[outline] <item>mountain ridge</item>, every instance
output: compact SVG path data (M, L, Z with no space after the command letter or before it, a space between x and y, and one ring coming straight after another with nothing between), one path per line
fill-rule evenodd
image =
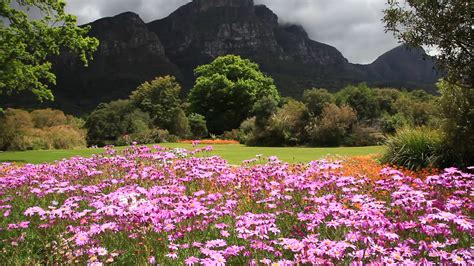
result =
M194 83L193 69L199 65L208 63L218 56L228 54L236 54L258 63L263 71L273 77L281 93L285 96L300 97L303 90L313 87L322 87L335 91L347 85L364 82L374 86L388 86L411 89L421 88L434 93L434 84L439 76L433 69L434 63L433 59L422 60L426 55L421 48L409 50L403 45L395 48L382 55L369 65L351 64L335 47L312 40L302 26L291 24L280 24L277 15L265 5L254 5L253 0L195 0L182 6L164 18L145 23L137 13L125 12L112 17L103 18L87 24L91 28L90 35L99 39L101 43L97 52L87 68L80 65L80 61L67 52L53 58L53 69L57 76L57 85L53 87L53 92L56 96L56 102L45 104L75 114L86 113L94 109L99 103L127 97L138 85L157 76L164 75L175 75L184 88L183 93L187 92ZM15 101L24 106L32 106L24 101ZM34 103L35 107L46 105Z

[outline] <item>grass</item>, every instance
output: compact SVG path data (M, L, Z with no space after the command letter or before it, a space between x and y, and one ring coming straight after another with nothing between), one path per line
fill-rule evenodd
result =
M325 157L330 155L351 156L358 156L381 153L383 148L381 146L361 147L320 148L315 148L293 147L289 148L275 147L249 147L242 145L235 145L214 145L211 155L217 155L225 159L232 164L239 164L244 160L253 158L258 154L265 156L275 156L284 161L291 163L307 162ZM89 157L95 154L103 153L103 149L97 149L64 150L42 151L6 152L0 152L0 162L8 162L31 163L35 164L55 161L75 156ZM178 148L193 149L193 145L178 143L162 143L161 146L172 148ZM197 147L202 147L207 145L200 145ZM117 149L124 149L124 146Z

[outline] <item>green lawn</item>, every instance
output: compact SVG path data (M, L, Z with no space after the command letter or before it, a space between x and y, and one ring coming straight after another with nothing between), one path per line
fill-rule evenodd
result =
M306 148L300 147L296 148L254 147L249 147L242 145L213 145L214 150L210 154L220 156L228 161L232 164L239 164L244 160L253 158L258 154L265 156L276 156L282 160L292 163L303 162L307 162L319 159L329 155L353 156L375 154L382 152L382 146L362 147L323 148ZM103 149L83 149L79 150L65 150L43 151L7 152L0 152L0 162L40 163L47 162L51 162L65 158L76 156L89 156L103 152ZM174 143L159 144L164 147L177 148L193 149L192 145L188 144ZM199 145L200 148L207 145ZM117 149L123 149L122 146Z

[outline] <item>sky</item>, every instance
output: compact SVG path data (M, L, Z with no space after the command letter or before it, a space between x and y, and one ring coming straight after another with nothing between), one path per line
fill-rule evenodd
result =
M385 33L381 19L383 15L382 11L385 6L386 0L254 0L256 4L265 4L278 15L280 23L293 23L302 25L308 33L311 39L331 45L337 48L350 62L363 64L370 63L383 53L397 46L398 42L391 33ZM145 22L165 17L182 5L192 1L189 0L67 0L67 11L77 16L80 24L88 23L103 17L112 16L127 11L131 11L139 14Z

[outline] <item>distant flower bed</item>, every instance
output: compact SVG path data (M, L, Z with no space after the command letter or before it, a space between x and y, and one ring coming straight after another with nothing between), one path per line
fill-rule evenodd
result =
M140 146L133 146L121 152L108 147L106 153L88 158L72 158L51 164L15 166L6 163L0 165L0 261L6 265L64 264L97 265L112 263L123 265L364 265L474 265L472 249L474 227L473 214L474 175L451 168L434 175L413 177L393 168L372 166L370 160L362 158L347 162L314 161L310 163L293 165L280 161L275 157L263 158L259 156L238 166L232 166L219 157L202 157L211 147L190 150Z
M211 139L205 139L207 140L182 140L177 142L179 143L183 143L196 145L201 144L207 145L224 144L240 144L238 141L232 140Z

